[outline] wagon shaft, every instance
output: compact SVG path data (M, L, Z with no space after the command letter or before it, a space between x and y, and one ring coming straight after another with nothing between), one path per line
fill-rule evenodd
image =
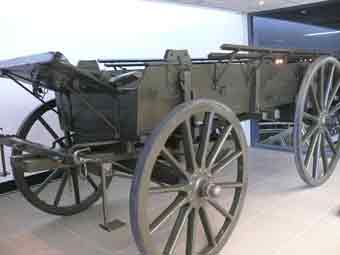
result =
M67 154L63 153L63 152L48 148L45 146L41 144L36 143L25 140L13 135L0 135L0 144L15 148L16 149L23 151L29 152L38 155L42 155L47 156L52 158L55 157L63 158L67 158Z

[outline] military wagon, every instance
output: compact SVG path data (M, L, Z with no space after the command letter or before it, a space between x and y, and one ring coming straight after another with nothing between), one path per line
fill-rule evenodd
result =
M167 50L163 59L108 59L80 61L75 67L59 51L8 60L0 61L0 77L11 80L40 101L41 105L28 115L15 135L0 135L0 145L12 147L11 164L17 187L31 204L47 213L66 216L76 214L86 209L103 196L104 229L109 231L117 225L107 219L107 188L115 176L132 178L130 197L130 220L133 236L140 251L144 254L217 254L228 240L237 222L244 203L247 186L247 144L240 121L253 119L275 122L293 122L293 137L295 160L298 174L307 185L320 186L332 175L340 156L339 132L340 88L340 64L336 58L325 52L287 49L269 49L223 44L219 52L209 54L208 58L191 58L187 50ZM26 176L38 173L45 178L39 185L33 185ZM42 129L48 134L41 142L34 138L42 136ZM65 196L68 184L71 188L72 196ZM53 99L45 100L47 92L51 92ZM179 242L182 232L186 232L184 242ZM32 131L37 124L39 131Z

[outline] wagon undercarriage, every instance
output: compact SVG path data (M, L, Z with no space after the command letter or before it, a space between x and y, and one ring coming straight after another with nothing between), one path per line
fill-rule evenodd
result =
M110 230L121 224L108 221L106 188L115 176L133 179L130 195L130 210L132 231L140 251L146 254L217 254L226 242L236 224L243 206L247 183L247 146L239 120L253 119L293 123L293 140L297 169L300 176L309 186L318 186L325 182L332 174L340 158L339 129L339 112L340 65L337 59L326 53L296 50L260 49L225 44L221 47L223 52L209 54L208 58L192 59L186 50L167 50L164 59L145 59L80 61L78 66L72 66L61 53L49 53L0 62L0 77L11 79L43 103L23 121L16 135L0 135L0 145L12 147L11 163L18 188L29 202L45 212L58 215L72 215L85 210L102 196L103 202L104 229ZM39 186L32 186L25 177L39 171L47 176ZM45 130L50 138L40 142L33 140L36 125ZM73 199L67 199L64 194L68 183L71 183ZM44 97L47 91L55 93L55 99L45 102ZM49 200L43 195L50 186L55 186L55 193L48 192ZM178 243L182 233L186 232L185 246ZM166 231L167 238L161 239L157 233Z

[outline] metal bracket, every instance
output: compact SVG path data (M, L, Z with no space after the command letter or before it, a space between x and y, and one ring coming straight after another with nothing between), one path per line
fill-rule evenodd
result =
M117 164L119 166L121 165L112 161L108 161L102 162L100 160L87 157L80 155L85 154L91 152L91 149L88 147L76 150L75 150L73 154L73 159L76 164L82 164L86 166L87 163L92 162L101 163L101 181L102 199L102 203L103 223L98 225L106 231L110 232L118 229L126 225L126 223L121 221L117 219L110 221L108 219L108 208L107 185L107 176L112 176L112 177L116 176L115 174L115 170L112 166Z
M192 99L192 91L191 78L192 62L188 51L184 50L167 50L165 55L165 59L168 65L167 74L168 78L167 80L168 84L172 84L179 88L182 94L183 101L188 101Z
M127 225L126 223L117 219L114 220L103 224L98 225L103 229L108 232L111 232L119 229Z
M214 90L218 90L219 88L219 83L225 74L228 70L231 64L235 58L237 54L237 50L232 52L227 55L231 58L226 62L214 63L214 71L213 76L211 79L213 84L213 88ZM218 64L223 65L224 65L223 69L218 73Z
M181 88L183 92L183 101L186 102L191 100L192 98L192 94L191 77L191 71L181 71L179 74L179 83Z
M102 189L102 203L103 219L103 223L99 225L101 228L108 232L110 232L118 229L126 225L126 223L121 221L117 219L110 221L108 221L108 211L107 204L108 206L107 189L106 177L109 175L112 176L114 175L114 170L112 166L112 163L102 163L101 173Z

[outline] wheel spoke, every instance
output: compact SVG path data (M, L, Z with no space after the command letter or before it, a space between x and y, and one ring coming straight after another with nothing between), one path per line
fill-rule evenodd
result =
M222 206L216 201L211 199L208 199L209 204L214 208L223 216L226 218L230 219L231 221L233 218L233 216Z
M314 152L314 150L316 146L318 135L314 135L310 144L308 148L304 162L305 167L308 168Z
M188 173L180 163L171 153L168 149L164 147L162 150L161 154L171 165L173 167L188 179L190 178Z
M334 76L336 68L336 67L333 63L329 79L326 90L325 99L325 104L327 110L328 108L328 102L330 93L334 80Z
M94 191L97 191L98 190L98 186L93 179L88 173L86 177L86 178L89 184L93 187Z
M200 219L203 227L203 229L205 233L209 246L214 246L216 245L216 241L214 236L212 226L205 208L203 207L202 206L199 210Z
M197 169L197 164L196 159L194 146L193 141L191 125L190 121L186 120L183 124L184 136L184 147L185 155L187 166L187 168L194 172L195 169Z
M178 195L173 202L164 210L162 212L150 225L149 230L150 228L150 233L153 233L169 219L180 207L184 205L187 201L186 197Z
M340 103L337 104L333 107L330 109L329 115L333 115L338 111L340 110Z
M310 127L307 132L306 132L302 138L302 144L305 144L315 133L319 128L318 125L313 125L315 126Z
M178 184L178 185L167 186L163 187L151 187L149 190L150 193L154 194L167 193L174 193L185 192L189 191L189 185Z
M330 163L329 169L333 169L337 163L340 157L340 142L338 142L336 146L335 153L332 158L331 162Z
M327 109L329 110L332 105L333 102L340 87L340 80L335 87L334 87L330 96L327 103Z
M239 182L216 182L218 183L213 183L216 185L222 188L223 189L230 189L241 188L243 187L243 183Z
M214 145L208 157L208 162L207 167L210 168L214 164L217 157L221 151L226 140L230 134L232 130L232 126L231 125L229 126L224 128L223 132L218 139Z
M219 162L223 161L224 160L228 157L230 156L230 154L234 151L231 149L225 149L224 151L223 149L217 158L216 161L219 161L212 166L216 166L218 163Z
M312 115L312 114L305 112L303 114L303 118L307 120L314 121L312 122L317 122L319 121L318 117Z
M322 133L320 137L321 141L321 145L320 147L321 151L321 155L323 166L324 174L328 173L327 172L328 165L328 161L327 154L325 148L325 135L323 134Z
M318 170L320 155L320 139L321 135L320 133L317 137L317 140L316 145L314 150L313 161L313 167L312 176L315 180L317 178Z
M318 94L319 104L321 108L321 110L323 110L325 106L324 98L325 84L325 65L323 65L320 70L321 73L320 78L320 86L317 87Z
M55 169L41 184L37 189L33 191L35 193L33 194L39 195L48 185L52 180L56 178L58 174L60 169Z
M77 169L71 169L71 176L73 185L74 195L75 200L76 204L80 204L80 196L79 185L79 181L78 176Z
M197 154L197 162L199 163L200 167L206 167L206 163L208 147L209 145L212 128L214 118L215 114L208 112L210 113L205 113L204 122L204 123L201 129L200 136L200 140L198 149Z
M327 142L330 148L335 155L336 153L336 149L334 145L330 134L328 130L326 129L324 129L324 135Z
M53 139L57 141L61 147L65 147L65 144L61 141L59 136L57 134L45 120L40 116L39 118L38 116L38 120L45 128L50 134L53 138Z
M216 165L212 167L211 171L213 175L215 175L222 171L225 168L231 163L235 160L242 156L242 151L237 151L232 153L220 162L216 164Z
M311 100L314 106L314 109L318 112L316 113L321 113L321 108L319 104L319 103L314 91L313 86L310 86L309 88L309 92L312 99L313 100Z
M67 181L69 177L69 172L67 169L64 173L59 187L54 201L54 206L56 206L56 208L59 204L65 188Z
M190 213L190 207L188 206L186 206L181 208L178 215L173 228L172 229L164 250L163 254L166 255L170 255L174 253L178 240L182 232L185 225L186 219L187 218L189 213Z
M187 229L186 249L186 255L194 255L195 249L196 240L197 226L198 210L195 208L193 208L190 213L188 218Z

